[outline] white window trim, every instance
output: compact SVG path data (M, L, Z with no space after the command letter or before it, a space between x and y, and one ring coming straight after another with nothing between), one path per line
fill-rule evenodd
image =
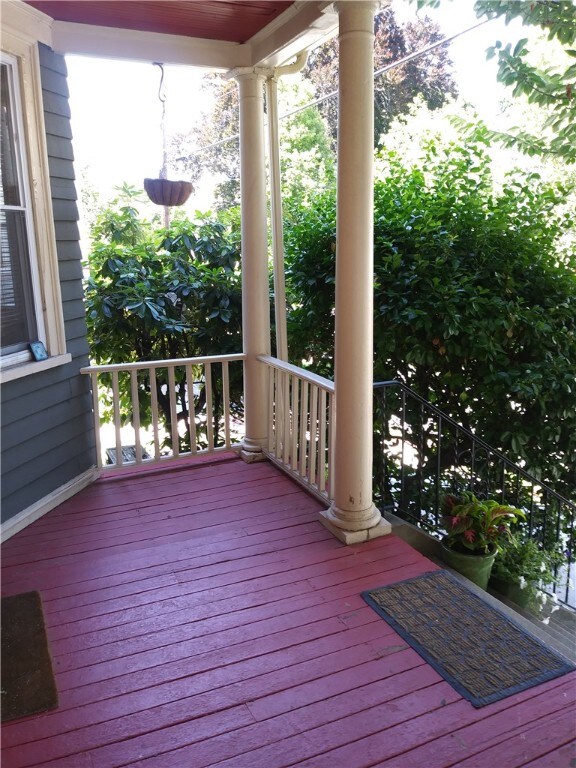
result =
M50 358L46 361L18 363L18 359L7 357L0 372L0 381L7 381L68 362L71 358L66 352L66 344L51 194L38 47L38 41L50 44L50 28L44 14L30 13L30 7L23 4L8 2L3 7L1 50L18 60L24 140L27 156L29 179L30 206L32 215L44 333L44 342Z

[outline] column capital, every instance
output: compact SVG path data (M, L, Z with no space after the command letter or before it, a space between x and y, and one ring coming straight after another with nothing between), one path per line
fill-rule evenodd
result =
M258 79L263 82L274 73L274 69L267 67L256 67L241 67L230 70L225 75L226 80L227 79L245 80Z
M354 2L350 2L350 0L338 0L333 4L339 15L344 11L353 11L362 12L371 11L373 16L381 6L386 6L390 5L390 1L380 2L377 0L355 0Z

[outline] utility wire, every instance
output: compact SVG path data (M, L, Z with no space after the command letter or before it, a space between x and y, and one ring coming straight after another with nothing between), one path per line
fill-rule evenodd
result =
M395 62L389 64L374 72L374 79L390 70L402 65L431 51L439 47L446 45L459 37L491 21L491 19L487 19L472 26L460 31L449 37L443 39L424 48L409 54ZM312 106L318 105L331 98L338 95L338 90L335 90L315 100L304 106L291 111L280 116L279 119L284 119L305 110ZM209 146L203 149L211 148Z
M395 68L403 65L442 46L446 45L463 35L468 33L488 23L491 19L485 19L452 35L409 54L395 62L389 64L374 72L374 79ZM303 106L286 113L279 116L279 120L285 119L306 110L311 107L316 106L338 95L338 89L316 99ZM231 141L239 139L239 134L235 134L205 146L192 152L186 157L177 158L177 160L183 160L190 156L196 156L210 149L227 143Z

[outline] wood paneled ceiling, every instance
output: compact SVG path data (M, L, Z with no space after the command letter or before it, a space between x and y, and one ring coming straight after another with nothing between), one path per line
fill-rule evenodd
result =
M29 4L56 20L108 27L169 34L205 39L237 43L244 43L264 28L293 4L294 0L110 0L25 0Z

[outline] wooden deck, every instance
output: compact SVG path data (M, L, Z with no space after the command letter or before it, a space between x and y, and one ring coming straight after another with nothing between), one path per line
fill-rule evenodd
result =
M5 724L2 730L2 767L49 766L56 768L199 768L216 765L220 768L357 768L375 766L402 768L510 768L517 766L568 768L575 765L574 734L576 672L478 710L461 697L362 601L360 591L429 571L438 567L393 535L351 548L338 543L315 519L320 505L269 463L248 465L232 458L173 471L138 473L100 480L3 545L3 595L38 589L42 594L60 698L57 711Z

